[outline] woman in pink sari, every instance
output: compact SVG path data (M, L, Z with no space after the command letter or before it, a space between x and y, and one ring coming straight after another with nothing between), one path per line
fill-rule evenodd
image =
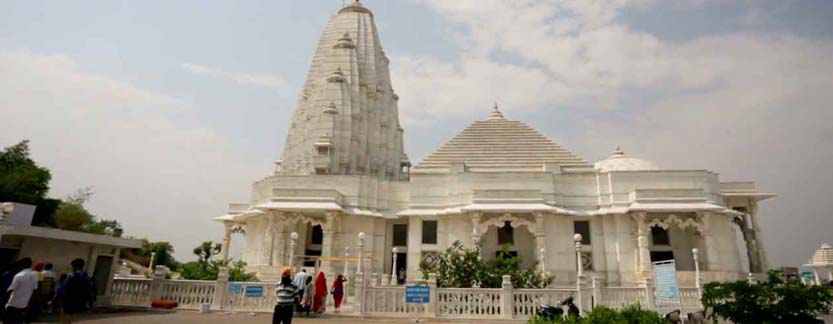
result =
M325 304L327 292L328 292L326 282L325 276L323 272L319 272L315 280L314 284L314 288L315 292L313 298L313 311L319 313L323 313L325 310Z

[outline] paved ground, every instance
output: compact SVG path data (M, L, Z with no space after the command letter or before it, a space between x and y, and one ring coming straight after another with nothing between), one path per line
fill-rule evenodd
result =
M221 323L244 324L266 324L271 323L271 314L261 314L252 315L243 313L231 314L214 313L208 314L201 314L189 311L178 311L171 313L155 313L139 312L92 315L74 323L87 324L184 324L216 324ZM406 319L372 318L366 318L326 316L317 318L296 318L291 322L302 324L337 324L360 323L367 324L398 323L405 324L428 323L464 323L470 321L454 321ZM490 321L478 320L477 324L496 324L523 323L515 321Z

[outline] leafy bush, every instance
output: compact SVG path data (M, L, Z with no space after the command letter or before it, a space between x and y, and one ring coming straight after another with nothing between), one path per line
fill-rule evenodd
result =
M753 324L786 323L813 323L820 314L830 311L833 304L833 289L827 287L806 285L797 280L785 280L779 271L769 271L767 281L756 283L749 283L744 280L732 282L713 282L705 285L702 302L711 318L722 318L736 323Z
M503 275L510 275L514 287L521 288L543 288L550 284L553 278L549 275L532 269L521 269L521 259L517 257L499 257L490 261L483 261L478 248L472 249L465 248L461 242L457 241L439 256L439 260L436 264L420 263L420 269L423 274L433 273L437 275L438 287L458 287L467 288L476 285L485 288L501 288ZM501 255L508 255L507 252Z
M529 323L536 324L663 324L667 322L661 315L653 311L643 309L637 304L618 310L602 306L597 306L590 311L585 313L583 318L567 317L553 321L547 321L536 317L529 320Z

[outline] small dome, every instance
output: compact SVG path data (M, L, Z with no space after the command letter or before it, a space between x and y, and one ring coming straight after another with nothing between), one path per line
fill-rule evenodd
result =
M629 157L618 147L607 159L597 162L594 166L602 172L619 171L647 171L658 170L660 169L654 162L637 158Z

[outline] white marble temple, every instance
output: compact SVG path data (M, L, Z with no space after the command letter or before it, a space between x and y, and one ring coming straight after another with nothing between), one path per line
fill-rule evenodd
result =
M365 258L364 271L390 274L395 246L400 253L397 265L406 271L408 280L421 278L419 263L458 241L468 246L480 245L484 258L494 258L502 243L523 258L525 267L539 266L555 275L557 285L575 281L577 258L572 236L577 230L586 237L581 249L585 270L611 286L633 286L643 281L651 269L651 261L674 258L684 285L694 285L694 258L692 250L697 249L704 280L723 280L747 276L748 272L762 272L767 266L758 218L758 202L775 195L758 191L754 182L721 182L718 174L708 170L663 169L656 163L629 156L617 148L609 158L591 164L555 143L525 123L506 118L496 106L485 119L474 122L412 168L403 149L404 131L398 121L397 97L390 83L389 62L383 51L372 12L357 1L339 10L330 20L322 34L293 117L283 154L274 173L254 183L249 204L231 204L227 215L215 218L226 225L226 254L232 233L246 235L244 261L263 278L272 278L280 267L290 264L316 266L329 273L355 270L359 254ZM360 250L357 234L367 233Z

